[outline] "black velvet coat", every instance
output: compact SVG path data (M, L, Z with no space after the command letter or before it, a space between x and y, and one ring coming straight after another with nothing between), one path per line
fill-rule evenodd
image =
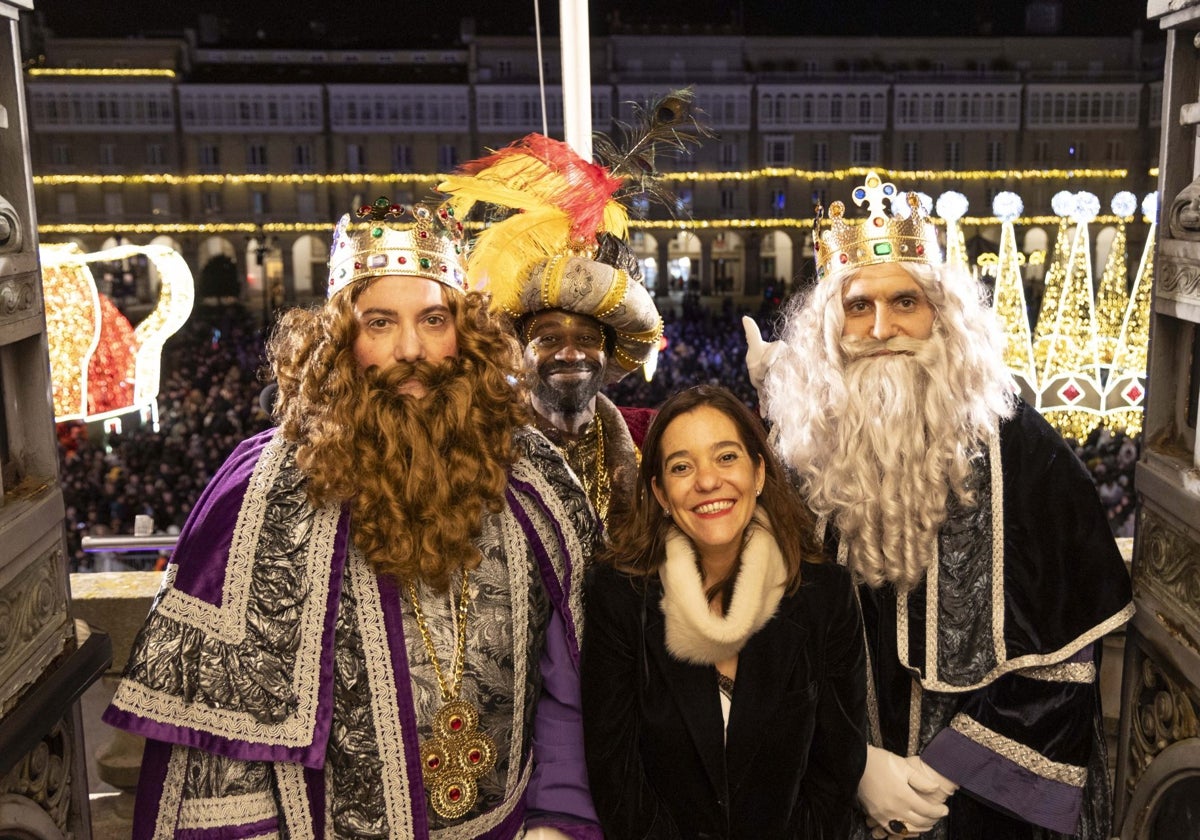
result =
M783 598L775 615L749 639L739 655L728 730L724 732L715 668L682 663L666 651L659 579L632 578L609 568L594 568L589 579L582 663L582 694L587 765L592 794L607 840L634 838L845 838L857 787L865 762L866 721L864 648L860 616L847 571L833 564L805 564L798 593Z

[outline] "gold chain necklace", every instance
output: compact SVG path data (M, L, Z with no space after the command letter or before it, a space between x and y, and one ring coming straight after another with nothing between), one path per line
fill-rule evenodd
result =
M453 673L451 685L447 685L420 603L416 586L412 580L408 580L408 589L418 627L441 692L443 704L434 716L433 735L420 747L423 777L433 811L445 819L456 819L466 815L478 798L477 780L496 765L497 745L488 734L478 729L479 713L474 706L460 698L466 649L468 610L469 606L468 571L464 568L458 607L458 627L455 656L451 664Z
M612 486L606 462L605 452L604 429L599 413L597 413L588 432L578 440L565 444L562 448L568 463L576 473L584 487L586 493L600 519L607 525L611 499Z

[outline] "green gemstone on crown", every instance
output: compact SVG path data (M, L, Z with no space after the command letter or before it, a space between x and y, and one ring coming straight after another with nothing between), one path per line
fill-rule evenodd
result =
M885 242L874 243L873 251L876 256L885 256L892 253L892 244Z

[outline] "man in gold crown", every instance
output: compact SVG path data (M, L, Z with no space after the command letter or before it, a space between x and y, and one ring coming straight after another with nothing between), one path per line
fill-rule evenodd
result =
M1002 360L1000 328L969 274L943 266L935 230L915 196L902 203L894 186L872 172L853 197L870 212L861 223L849 222L839 201L813 239L819 276L815 289L787 306L781 342L765 345L749 323L747 363L782 455L796 471L812 508L824 520L830 550L858 579L869 653L870 743L859 795L862 814L857 837L1008 838L1109 838L1110 801L1097 677L1101 639L1132 615L1130 583L1090 477L1064 441L1032 408L1018 401Z
M623 181L602 166L584 161L567 144L534 133L491 155L465 165L438 188L452 196L449 203L462 214L481 202L519 212L489 226L477 238L467 265L471 284L486 286L492 294L492 306L509 319L524 347L525 369L536 426L562 451L606 526L611 526L629 511L635 488L639 448L653 413L651 409L618 407L600 392L601 387L654 362L663 330L662 320L644 283L638 259L623 237L629 221L624 207L612 197Z
M584 770L578 703L578 624L581 575L599 532L594 515L557 451L527 425L523 401L511 385L519 364L518 347L487 313L486 297L466 290L460 225L446 208L402 208L383 199L359 209L363 223L340 220L333 237L327 303L317 310L292 310L282 318L268 349L279 387L275 413L281 425L243 443L215 477L189 519L105 720L147 737L133 833L137 838L514 838L600 838Z

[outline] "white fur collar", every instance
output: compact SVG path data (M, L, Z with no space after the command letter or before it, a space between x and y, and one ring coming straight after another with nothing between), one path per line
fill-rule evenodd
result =
M782 597L786 580L786 571L781 552L771 532L766 514L759 510L750 525L750 536L742 552L742 562L734 588L729 610L724 617L716 615L709 610L695 551L689 539L673 525L666 546L666 558L659 570L664 592L661 605L665 618L665 637L667 650L678 660L695 664L713 664L726 660L740 652L749 638L767 622L775 612Z

